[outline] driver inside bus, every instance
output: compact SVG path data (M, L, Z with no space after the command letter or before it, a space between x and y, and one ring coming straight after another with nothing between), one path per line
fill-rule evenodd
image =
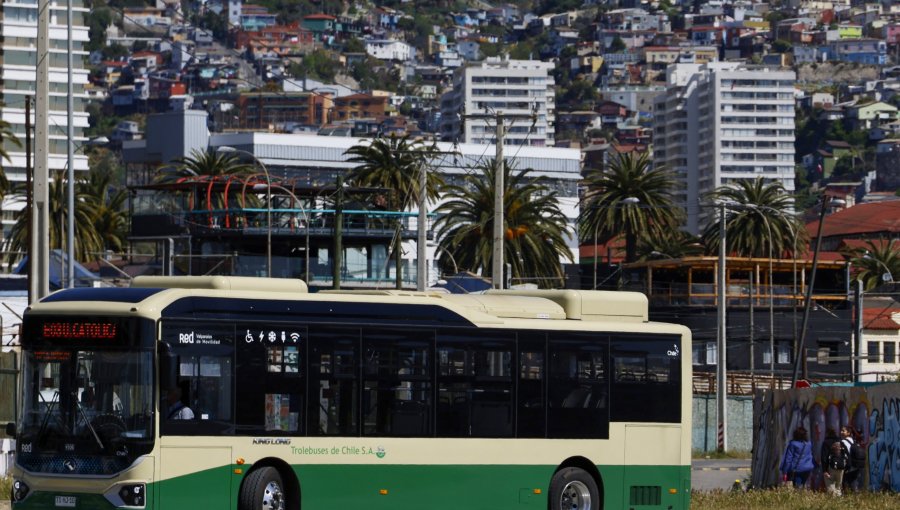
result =
M166 419L171 420L190 420L194 419L194 413L182 400L182 391L181 387L176 387L166 391L166 402L167 404Z

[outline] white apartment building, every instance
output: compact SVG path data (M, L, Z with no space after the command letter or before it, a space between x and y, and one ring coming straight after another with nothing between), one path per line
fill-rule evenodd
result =
M789 70L731 62L717 62L705 64L674 64L667 68L667 91L655 99L653 159L655 166L663 166L675 172L678 180L675 201L687 211L686 231L697 234L701 231L714 211L704 205L707 201L705 195L720 186L742 180L751 180L761 176L767 180L780 182L789 193L794 191L795 116L794 97L795 72Z
M416 48L405 42L391 39L375 39L366 41L365 48L368 55L380 60L391 60L399 62L406 62L415 58L416 52Z
M897 350L900 339L900 308L893 306L893 301L889 298L880 298L876 300L868 300L863 307L863 323L861 348L860 373L860 380L866 382L889 381L896 381L900 370L900 357Z
M523 115L530 118L505 121L507 127L504 145L554 146L555 102L555 82L550 72L553 68L553 63L532 60L513 60L497 58L489 58L480 64L457 68L453 78L453 87L442 96L440 137L444 141L480 144L493 144L496 132L496 123L494 119L472 117L498 114Z
M0 34L0 99L4 104L0 113L23 145L19 149L6 140L3 146L12 160L1 163L9 181L25 182L25 98L34 98L36 82L38 1L34 0L4 0L0 12ZM67 168L67 5L65 0L50 0L50 119L50 169L59 171ZM76 147L85 142L84 131L88 126L88 114L84 111L88 97L85 91L89 73L83 66L88 55L83 46L89 39L85 18L89 11L84 0L71 0L73 4L73 49L74 131ZM7 197L3 203L3 227L11 225L20 210L24 209L24 201L16 197ZM88 167L87 157L76 151L73 167L75 171L86 171ZM35 110L32 106L32 131L35 123Z

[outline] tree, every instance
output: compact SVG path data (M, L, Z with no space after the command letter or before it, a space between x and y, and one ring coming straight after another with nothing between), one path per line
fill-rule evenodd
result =
M95 191L88 183L89 176L81 176L75 184L75 210L74 223L75 243L73 252L76 260L83 261L92 260L97 253L105 251L107 246L104 242L104 236L110 234L100 230L105 228L98 220L98 203L105 198L92 195ZM48 187L49 209L48 235L50 249L62 249L65 245L65 238L68 222L68 199L65 172L56 172ZM4 248L7 252L7 263L14 264L29 250L28 233L30 227L28 214L21 214L11 229L9 236L4 242ZM121 234L124 241L124 229Z
M787 53L792 50L792 46L790 42L782 39L778 39L772 43L772 48L773 52L778 53Z
M649 236L643 236L639 239L637 249L639 260L678 258L703 255L704 247L699 236L695 236L682 230L668 229L659 235Z
M779 256L789 249L793 254L795 247L806 247L808 236L804 226L792 213L794 202L793 197L787 193L780 182L767 182L760 176L753 180L738 180L733 184L720 187L709 195L710 199L727 204L727 251L743 256L756 257L768 257L770 244L772 256ZM702 237L708 251L715 252L719 247L721 217L707 225Z
M567 245L567 220L560 208L556 192L529 175L530 169L514 172L505 161L501 168L504 173L504 221L505 225L504 260L511 268L510 278L528 282L534 279L542 287L561 287L564 277L560 259L572 260L572 254ZM493 236L495 189L495 173L500 165L493 159L465 175L462 184L447 186L445 201L437 210L438 216L435 227L441 253L450 253L458 268L489 275L492 271ZM442 257L441 266L446 267L448 261Z
M123 59L131 54L128 48L118 43L114 43L104 46L100 51L104 60L112 60L114 61Z
M598 100L600 96L596 88L591 82L582 77L572 81L570 86L561 91L558 101L558 105L564 105L573 109L590 109Z
M672 192L676 184L673 174L664 168L652 168L648 152L638 154L628 153L614 157L609 165L603 168L589 170L585 177L587 190L581 202L581 214L579 220L579 236L581 240L594 239L594 234L604 242L619 236L624 230L626 241L626 262L636 261L636 244L639 236L658 236L667 231L677 228L683 213L674 206Z
M347 161L358 164L350 174L350 182L357 186L381 188L385 190L388 209L392 211L403 211L418 201L421 191L419 181L420 172L424 170L436 149L421 142L412 140L408 135L401 137L392 134L386 138L382 137L374 139L369 143L360 143L348 149L344 154L350 156ZM402 285L401 222L397 219L395 227L394 250L396 273L396 283L398 290ZM436 200L439 195L439 188L444 185L442 179L436 172L428 172L427 177L425 195L427 200Z
M327 83L333 82L339 67L338 62L334 59L328 51L317 49L305 55L300 63L292 64L290 70L292 75L299 78L305 76L315 79L321 80Z
M867 240L865 246L852 250L845 254L850 260L856 271L856 279L863 281L865 290L870 290L884 283L884 274L895 281L900 277L900 241L895 239L889 240L882 239L878 240Z
M121 186L116 185L116 172L118 168L114 166L101 165L93 168L86 179L78 183L82 192L87 199L84 205L90 209L97 232L102 251L111 250L115 252L122 252L125 246L129 229L127 207L127 189Z
M612 53L619 53L625 51L627 48L627 46L620 36L616 35L611 42L609 50Z
M363 53L366 51L365 44L359 39L355 37L351 37L344 42L343 47L343 52L348 53Z
M227 208L228 197L222 192L213 192L215 182L225 182L232 179L243 181L243 178L253 173L254 167L241 161L236 153L220 153L213 150L203 151L194 149L190 156L179 158L173 161L174 165L163 169L155 181L159 183L172 183L184 181L192 181L206 184L206 188L202 194L193 189L197 202L193 207L198 209L205 205L208 210L219 210ZM236 186L231 188L230 194L240 193L241 189Z
M106 46L107 36L107 27L112 23L112 11L106 7L94 5L88 15L89 37L89 42L84 46L87 51L94 51L102 49Z
M21 148L21 143L12 131L11 126L7 121L0 119L0 203L5 195L9 185L5 173L3 166L3 160L12 162L7 151L7 147L11 147Z

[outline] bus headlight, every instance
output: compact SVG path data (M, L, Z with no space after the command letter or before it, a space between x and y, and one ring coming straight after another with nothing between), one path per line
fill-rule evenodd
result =
M103 496L115 507L124 507L141 508L146 506L146 483L123 483L110 488Z
M12 486L11 493L11 498L13 502L19 502L24 500L27 496L30 490L28 486L23 482L19 480L15 480Z
M142 483L138 484L130 484L121 486L118 493L125 506L134 507L144 507L146 502L145 493L146 495L146 489L145 484Z

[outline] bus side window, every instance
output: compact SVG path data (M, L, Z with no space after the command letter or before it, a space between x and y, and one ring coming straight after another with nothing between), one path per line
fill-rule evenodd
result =
M528 438L543 438L546 434L546 399L545 390L546 386L545 367L546 334L519 333L519 352L517 398L517 437Z
M681 421L681 365L680 350L672 348L680 343L680 337L674 336L670 338L649 337L629 338L622 335L616 337L611 344L611 353L615 375L612 382L612 393L613 403L611 416L614 421L677 423Z
M603 335L571 333L567 334L555 333L550 340L548 431L548 438L607 438L609 433L608 382L607 370L608 356L608 339Z
M444 336L438 340L438 392L440 401L438 411L438 437L512 437L514 433L513 424L513 365L514 342L509 334L492 334L479 331L480 338L473 342L470 336Z
M363 435L428 437L433 435L432 349L434 334L433 330L384 330L372 327L363 331L364 373L363 404Z
M359 435L359 382L358 378L359 358L360 330L353 328L322 328L310 330L310 359L309 368L310 392L308 434L325 436L330 435Z

